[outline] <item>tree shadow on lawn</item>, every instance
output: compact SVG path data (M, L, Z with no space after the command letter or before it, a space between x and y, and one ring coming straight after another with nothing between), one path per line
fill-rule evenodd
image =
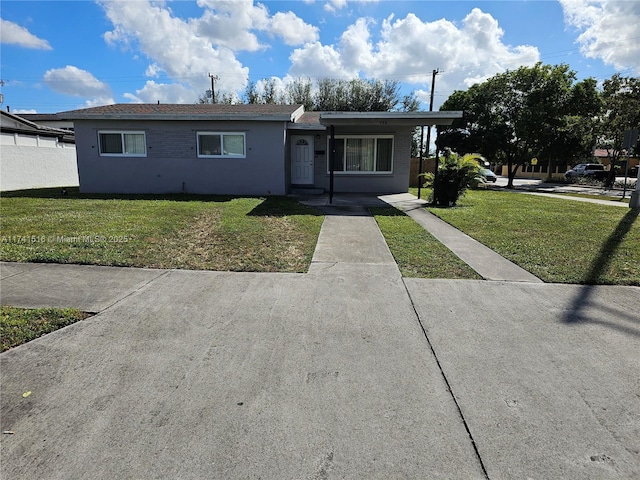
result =
M637 314L629 314L604 299L596 299L595 295L598 289L597 284L601 276L608 268L613 254L631 229L640 214L639 210L631 209L622 219L609 237L592 263L585 280L586 285L580 288L578 293L563 318L563 322L568 324L591 323L606 326L640 338L640 318ZM632 325L620 323L629 321Z
M31 189L2 192L2 197L11 198L71 199L112 200L157 200L181 202L188 202L192 201L203 202L225 203L240 198L253 198L264 200L249 212L246 216L281 217L295 215L305 215L320 216L324 215L320 210L302 204L293 199L282 196L223 195L185 194L178 193L172 194L108 194L80 193L78 187Z
M295 215L318 216L322 216L325 214L317 208L305 205L292 198L281 196L269 196L267 197L259 197L265 199L246 214L247 216L266 217L282 217Z
M59 187L57 188L50 188L19 190L2 192L2 197L9 198L30 198L53 199L85 199L108 200L152 200L185 201L220 202L227 202L240 196L220 195L204 195L183 193L163 194L120 194L98 193L80 193L78 187Z

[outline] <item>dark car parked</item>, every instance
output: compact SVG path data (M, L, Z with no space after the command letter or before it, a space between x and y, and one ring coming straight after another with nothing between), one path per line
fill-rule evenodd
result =
M566 172L565 175L566 178L575 179L578 177L591 177L597 180L605 180L609 172L605 170L604 165L600 164L593 164L579 164L575 166L571 169Z
M480 168L479 171L480 175L484 177L487 182L491 182L495 183L497 179L497 176L490 170L486 168Z

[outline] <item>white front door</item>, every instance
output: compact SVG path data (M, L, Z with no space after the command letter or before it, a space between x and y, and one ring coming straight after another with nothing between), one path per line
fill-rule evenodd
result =
M313 149L313 136L292 136L291 145L292 145L291 164L291 184L314 184Z

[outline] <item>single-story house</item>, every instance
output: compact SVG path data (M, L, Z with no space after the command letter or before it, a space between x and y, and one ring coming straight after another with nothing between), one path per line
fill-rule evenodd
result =
M21 116L1 110L0 115L0 152L2 159L0 163L0 190L5 191L38 188L75 186L79 185L74 135L72 131L42 125L26 119Z
M594 158L600 163L604 164L609 170L611 163L611 158L610 153L605 149L594 149L593 154ZM630 169L639 165L640 159L638 156L635 155L628 158L629 164ZM618 165L623 166L625 161L627 160L627 156L620 156Z
M387 193L406 192L409 184L412 133L415 126L449 124L463 112L306 112L302 105L150 104L116 104L58 113L60 118L73 120L76 139L80 191L95 193L178 193L252 195L282 195L293 192L366 192ZM333 169L329 162L334 156Z

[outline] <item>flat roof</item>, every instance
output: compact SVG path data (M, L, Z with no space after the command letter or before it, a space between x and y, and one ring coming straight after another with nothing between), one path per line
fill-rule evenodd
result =
M454 119L462 118L464 112L460 111L438 111L434 112L422 111L414 112L322 112L320 115L320 123L324 125L333 125L337 126L346 125L374 125L383 126L387 125L400 126L443 125L450 125Z

